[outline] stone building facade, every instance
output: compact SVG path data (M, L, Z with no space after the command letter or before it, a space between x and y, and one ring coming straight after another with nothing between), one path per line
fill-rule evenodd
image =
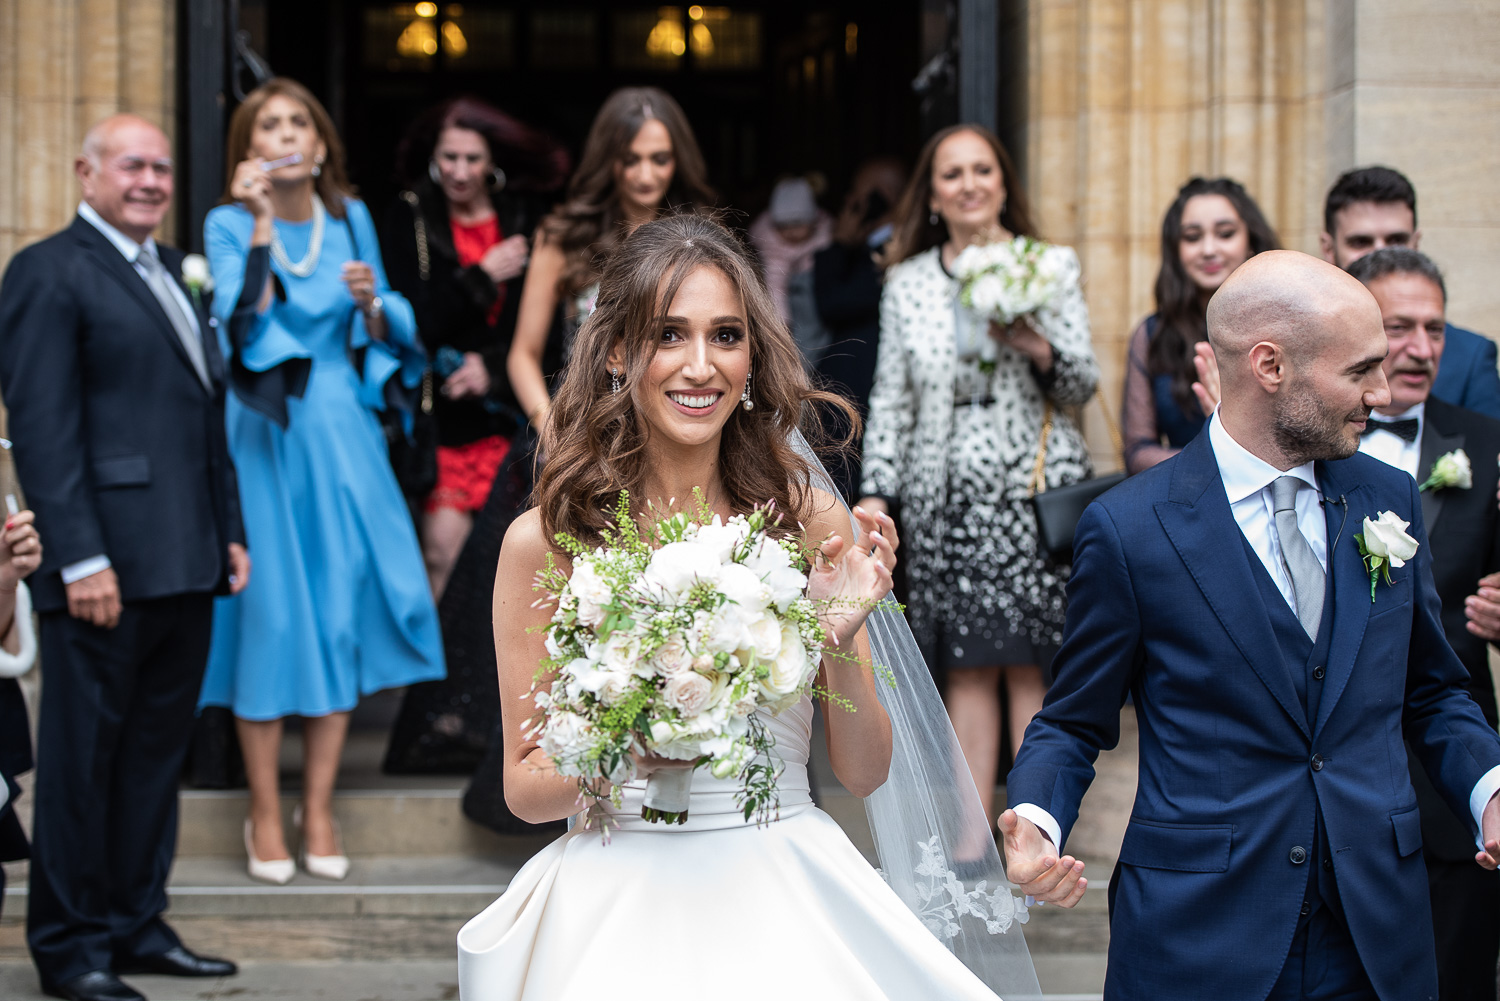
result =
M1160 217L1180 183L1193 174L1232 174L1258 198L1288 247L1316 253L1324 191L1340 171L1380 162L1407 172L1417 187L1424 247L1449 274L1452 319L1493 335L1500 330L1500 189L1491 178L1500 154L1500 11L1491 0L1105 0L997 0L1006 62L1000 71L1002 131L1013 138L1046 234L1080 250L1108 405L1118 407L1125 343L1134 324L1151 309ZM176 131L178 4L171 0L0 0L0 267L15 250L66 224L79 197L69 164L88 125L113 110L135 111ZM1097 417L1089 426L1102 465L1111 465L1108 440Z

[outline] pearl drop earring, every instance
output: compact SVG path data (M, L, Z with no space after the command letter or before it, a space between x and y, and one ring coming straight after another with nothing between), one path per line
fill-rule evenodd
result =
M930 225L935 226L939 225L940 217L935 211L931 211L929 217L929 221Z
M747 377L744 389L740 398L743 409L747 412L753 410L754 404L750 397L752 373L747 371Z

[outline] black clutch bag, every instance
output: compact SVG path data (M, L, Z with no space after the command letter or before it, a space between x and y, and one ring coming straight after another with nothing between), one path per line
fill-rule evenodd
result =
M1051 402L1047 401L1040 442L1033 472L1031 504L1036 518L1038 547L1057 563L1068 563L1072 561L1075 531L1083 512L1093 500L1124 481L1127 474L1122 472L1093 477L1071 484L1047 489L1044 475L1047 444L1053 427L1053 412ZM1120 441L1119 432L1101 395L1100 402L1108 426L1118 448Z

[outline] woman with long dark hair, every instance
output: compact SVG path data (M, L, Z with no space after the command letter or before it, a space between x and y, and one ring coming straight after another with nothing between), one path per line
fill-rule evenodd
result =
M610 508L627 489L632 513L645 520L695 493L725 520L774 500L783 518L773 531L822 553L808 575L807 595L827 600L828 647L818 652L820 681L856 712L825 708L825 737L834 774L876 817L931 817L938 801L906 764L944 757L950 741L910 723L917 693L897 684L878 694L868 619L890 587L897 542L889 517L855 509L854 518L815 480L816 464L797 428L824 407L840 408L851 425L859 420L849 402L811 386L796 348L745 248L728 230L703 217L680 214L643 225L625 239L603 270L597 310L583 326L542 436L549 461L540 475L536 505L508 531L495 584L494 620L503 713L506 799L518 815L539 823L580 814L578 781L560 775L527 726L536 710L525 698L547 656L542 631L553 612L535 601L534 574L551 560L568 573L572 562L554 542L560 532L600 545ZM758 718L777 742L779 808L762 824L735 803L736 780L652 755L632 754L634 768L605 802L611 837L581 824L535 855L513 878L504 896L464 926L458 936L460 995L465 1001L605 996L640 1001L711 982L715 998L816 997L832 1001L871 997L995 1001L994 986L1023 997L1040 993L1013 914L1020 901L1002 880L968 891L944 865L943 832L880 839L885 881L809 795L812 698L804 694L783 712ZM690 769L691 808L682 826L655 825L640 818L645 774ZM926 674L920 675L939 725L942 711ZM749 941L775 943L746 960ZM904 898L898 888L915 884L927 893Z
M199 705L230 707L235 716L251 794L245 839L251 877L281 885L296 875L282 826L279 753L285 716L305 718L300 856L307 873L342 880L349 869L332 814L332 798L351 711L365 694L444 676L444 662L436 614L412 523L392 470L378 413L416 388L425 364L410 305L385 279L372 219L345 179L342 144L325 109L303 85L277 77L253 91L230 118L226 161L230 164L223 202L206 217L205 245L217 288L213 304L233 388L226 407L229 447L240 476L241 508L256 569L242 594L216 601L211 648Z
M630 87L614 91L596 114L564 202L543 221L535 241L508 363L511 384L526 417L538 427L549 406L550 396L543 370L543 356L559 305L564 305L564 359L570 354L572 335L593 308L600 268L628 232L668 210L711 207L715 201L699 146L682 108L665 92L655 87Z
M1039 463L1048 488L1077 482L1092 472L1081 430L1067 413L1092 397L1099 378L1075 253L1056 247L1061 289L1053 301L1004 328L963 308L953 262L967 246L1039 235L1014 165L996 135L979 125L958 125L940 131L924 146L897 211L880 314L880 342L863 451L863 507L884 509L888 500L902 503L902 525L911 549L909 606L913 631L946 686L945 700L966 760L986 807L995 788L1003 723L1000 685L1005 685L1012 752L1044 699L1046 667L1062 637L1068 572L1040 551L1030 498ZM983 359L985 336L997 343L993 365Z
M1227 177L1209 179L1195 177L1183 185L1162 220L1161 262L1155 288L1157 310L1137 327L1130 340L1121 419L1125 463L1129 473L1139 472L1175 454L1198 434L1207 419L1192 387L1197 378L1194 360L1196 345L1206 340L1207 301L1237 267L1254 255L1280 247L1276 235L1243 185Z
M436 427L436 484L422 502L421 540L433 594L439 601L461 550L523 419L506 375L506 362L519 305L531 238L541 212L533 193L556 190L566 179L570 161L560 145L487 103L464 96L444 102L415 121L396 153L404 191L388 211L382 236L391 284L411 301L422 341L435 365L423 385Z

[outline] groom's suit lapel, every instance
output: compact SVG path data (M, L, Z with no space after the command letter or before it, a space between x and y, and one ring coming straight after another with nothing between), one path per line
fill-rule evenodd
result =
M1350 476L1348 462L1318 463L1317 474L1323 496L1327 526L1329 575L1334 598L1332 630L1326 667L1325 685L1314 730L1315 735L1327 721L1349 681L1362 643L1371 608L1369 577L1353 535L1360 532L1364 516L1375 514L1375 505L1370 501L1368 487Z
M1164 530L1203 595L1244 659L1297 727L1310 738L1307 715L1281 654L1278 640L1258 598L1260 590L1253 575L1250 552L1231 510L1207 432L1198 435L1176 458L1167 501L1155 505L1156 514Z

